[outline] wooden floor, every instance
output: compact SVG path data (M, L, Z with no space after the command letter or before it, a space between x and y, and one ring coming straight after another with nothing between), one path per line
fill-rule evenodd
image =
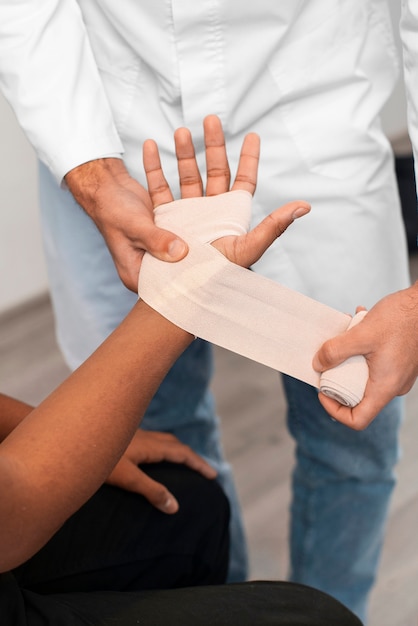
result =
M285 426L285 403L278 375L269 369L220 349L216 349L216 373L213 385L221 417L226 455L233 466L243 509L250 550L251 574L253 578L285 578L287 569L287 529L290 492L289 479L293 461L293 445ZM378 581L373 594L369 626L418 626L418 382L407 397L407 416L402 433L403 456L398 468L399 481L392 505L383 557ZM41 299L0 318L0 390L32 403L36 403L67 375L67 371L54 340L52 315L48 299ZM418 257L414 257L410 264L413 278L418 279Z

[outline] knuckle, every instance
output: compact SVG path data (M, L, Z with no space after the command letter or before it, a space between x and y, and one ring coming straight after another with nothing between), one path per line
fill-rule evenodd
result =
M195 455L195 454L191 447L185 444L181 444L181 456L184 462L188 458L196 456Z
M209 167L207 171L207 177L209 178L220 177L225 178L229 178L230 176L230 171L228 167Z
M180 182L182 187L187 187L192 186L201 185L201 179L199 175L190 174L188 175L184 175L184 173L181 177Z
M165 193L169 187L168 186L167 182L165 180L157 183L155 182L153 183L151 188L149 192L152 198L157 197L161 194Z
M324 366L330 366L335 362L339 360L339 354L337 350L333 341L328 341L320 348L320 360Z
M165 432L160 434L164 436L162 437L168 442L176 443L180 443L179 439L173 434L168 432Z
M247 175L240 172L241 173L238 173L235 179L235 183L243 183L250 186L255 188L256 184L256 181L254 176Z
M284 224L283 221L276 218L272 215L268 215L266 219L267 220L267 224L272 224L274 229L274 231L276 238L278 238L284 233L287 228L288 224Z

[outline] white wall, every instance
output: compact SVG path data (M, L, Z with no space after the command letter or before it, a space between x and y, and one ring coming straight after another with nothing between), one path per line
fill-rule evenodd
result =
M34 155L17 124L7 104L0 95L0 274L0 313L32 297L42 293L47 289L47 280L43 257L38 218L38 209L36 179L36 164ZM401 134L406 128L405 99L402 80L400 80L393 96L385 110L383 120L385 129L389 136ZM396 33L399 20L400 0L389 0ZM399 37L396 38L400 48Z
M47 290L47 280L42 249L38 215L38 206L36 176L36 161L33 151L17 124L13 114L4 99L0 95L0 271L0 313Z

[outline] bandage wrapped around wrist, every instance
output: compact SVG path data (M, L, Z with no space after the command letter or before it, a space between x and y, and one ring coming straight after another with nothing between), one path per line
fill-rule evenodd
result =
M176 233L189 244L189 254L182 260L175 263L163 262L146 253L142 262L138 288L139 296L168 320L194 335L310 384L347 406L356 406L363 397L368 375L368 366L363 356L352 357L340 365L319 375L312 367L313 356L325 340L345 331L363 317L364 313L358 314L353 318L231 262L210 244L215 240L228 235L241 235L248 232L251 213L251 194L245 191L234 191L216 196L179 200L158 207L155 212L155 221L158 226Z

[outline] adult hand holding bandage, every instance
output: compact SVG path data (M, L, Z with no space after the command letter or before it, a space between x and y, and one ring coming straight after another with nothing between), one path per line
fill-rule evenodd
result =
M157 145L153 142L144 143L144 162L150 194L155 207L155 221L161 227L173 231L187 241L189 248L187 256L176 264L165 263L146 254L142 263L138 289L139 296L166 318L194 335L304 381L347 406L354 406L362 400L368 376L367 364L363 356L356 356L320 376L312 367L313 356L326 339L345 331L363 315L351 317L252 272L248 269L296 218L310 212L309 204L301 201L292 202L276 210L250 232L251 201L256 185L259 151L259 138L252 133L244 139L235 180L229 192L230 177L221 123L215 116L209 116L204 123L208 183L205 196L190 134L186 129L179 129L175 135L182 199L174 201L161 167Z

